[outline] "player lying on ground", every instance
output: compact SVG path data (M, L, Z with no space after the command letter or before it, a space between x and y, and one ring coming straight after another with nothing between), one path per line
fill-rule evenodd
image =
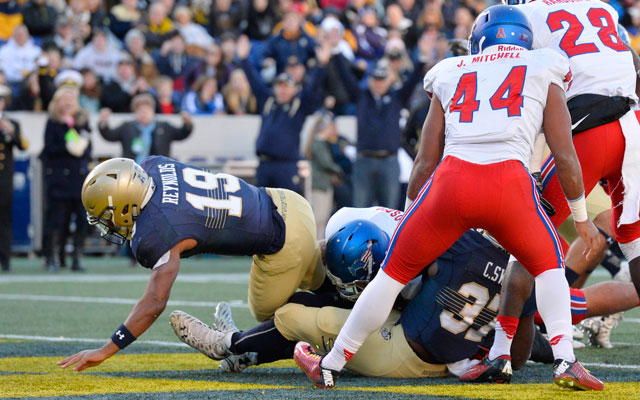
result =
M248 301L251 313L259 322L272 317L276 309L283 305L297 289L315 289L320 287L326 278L316 237L316 228L311 207L301 196L289 190L255 187L232 175L216 174L164 157L148 157L140 166L130 159L111 159L100 164L87 176L82 189L82 200L88 214L89 223L98 227L106 239L122 245L130 239L133 253L141 265L152 270L147 288L127 319L115 332L108 343L99 349L85 350L58 362L63 368L75 365L77 371L97 365L131 343L149 328L165 308L180 267L180 258L205 253L228 255L254 255L250 275Z
M381 329L373 333L366 339L362 350L346 364L346 368L367 376L382 377L415 377L442 376L447 370L457 375L464 373L474 363L468 359L489 346L492 341L492 327L501 284L509 255L494 243L475 231L469 231L420 275L419 282L424 282L404 310L395 309ZM324 353L328 352L349 313L349 309L323 306L330 305L322 297L299 293L288 304L276 311L275 318L242 332L238 331L231 317L228 305L217 307L213 330L185 312L175 311L171 316L172 327L181 340L214 359L223 359L220 368L227 371L240 371L249 366L291 358L297 341L304 341ZM379 248L384 239L380 231L393 233L402 215L401 211L382 208L355 209L343 208L332 217L327 226L327 268L341 296L353 301L359 293L356 286L368 281L369 269L360 269L362 256L371 253L368 240L377 241L372 257L374 273L381 259ZM572 316L576 322L595 313L619 311L610 307L620 299L622 307L629 293L635 298L635 289L631 283L607 282L583 290L573 289ZM536 299L532 296L528 311L521 321L513 345L513 366L517 369L528 359L534 341L532 319ZM554 362L548 342L538 334L534 359ZM635 306L632 302L627 308Z
M531 158L534 139L543 126L547 143L556 157L558 174L567 198L574 200L581 198L584 193L580 168L571 139L570 124L563 88L571 79L567 61L551 50L530 50L532 35L525 16L510 6L492 6L478 16L470 40L471 56L448 58L435 65L425 76L425 89L434 95L423 130L421 147L413 169L408 191L409 198L415 199L395 233L382 269L362 293L329 353L322 358L312 351L296 351L297 363L317 387L333 387L339 372L356 353L367 337L384 323L398 294L406 283L471 228L485 228L535 276L537 304L550 336L554 355L554 382L562 386L584 389L603 390L603 383L588 373L576 359L572 347L569 288L564 275L563 254L555 231L540 206L534 181L524 166ZM481 363L486 366L496 366L496 380L509 381L511 377L510 347L517 327L518 318L498 314L493 350ZM594 225L576 216L576 229L590 249L603 241Z
M581 168L586 196L600 180L605 182L605 188L611 199L612 208L610 224L613 234L629 264L630 275L639 294L640 292L640 167L640 112L636 111L639 83L636 71L640 69L640 58L622 39L617 29L618 13L608 4L597 0L545 1L507 0L512 4L526 4L516 7L528 16L533 34L533 48L545 48L554 50L569 62L573 75L573 83L567 90L568 107L571 117L574 144ZM576 209L577 202L567 202L562 192L558 158L551 154L542 167L543 196L551 203L557 213L550 218L556 228ZM503 289L521 296L511 296L500 312L510 316L517 316L532 284L531 279L524 275L518 280L507 280ZM577 239L569 251L567 275L570 285L579 279L573 268L586 268L589 262L581 259L582 239ZM593 258L596 263L601 257L607 245L587 246L600 256ZM586 213L581 213L580 218L586 218Z

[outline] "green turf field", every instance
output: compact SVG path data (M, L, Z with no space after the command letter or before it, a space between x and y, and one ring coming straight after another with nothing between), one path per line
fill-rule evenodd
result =
M171 302L156 324L135 343L98 367L79 373L60 369L54 362L83 349L101 346L126 317L145 287L149 272L141 267L129 268L126 260L115 258L86 259L89 273L77 274L64 270L57 274L49 274L42 270L40 260L15 259L13 263L14 273L0 275L0 397L4 398L107 399L115 398L130 399L275 398L411 398L426 395L433 398L516 399L550 399L567 397L573 399L640 399L640 335L639 331L640 313L636 310L625 313L625 320L614 331L612 338L615 348L610 350L586 348L577 350L578 357L606 384L604 393L576 393L565 391L551 384L551 365L528 364L515 374L512 385L463 385L454 377L435 379L375 379L345 374L338 381L339 389L331 391L313 390L303 374L290 360L247 370L240 374L219 373L216 363L185 346L175 337L168 323L168 314L178 308L209 322L217 301L231 302L236 323L242 329L254 325L246 304L247 285L250 259L208 257L186 260L172 292ZM601 272L590 282L607 277Z

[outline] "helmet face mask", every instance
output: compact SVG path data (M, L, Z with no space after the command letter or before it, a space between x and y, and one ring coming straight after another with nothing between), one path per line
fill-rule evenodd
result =
M127 239L130 239L130 230L125 227L117 227L113 221L113 218L115 207L109 206L101 212L99 216L95 216L87 213L87 220L90 225L95 226L100 231L101 237L108 241L117 245L123 245Z

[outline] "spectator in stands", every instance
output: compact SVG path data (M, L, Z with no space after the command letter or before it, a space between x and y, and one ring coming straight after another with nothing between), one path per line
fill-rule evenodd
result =
M242 26L243 12L241 4L239 1L227 0L211 0L211 9L209 15L209 28L211 33L214 37L218 37L222 34L228 32L237 35L245 28Z
M221 47L215 43L208 47L205 58L203 60L194 62L185 73L185 86L188 88L192 88L195 82L204 76L213 77L218 81L218 85L221 87L228 81L228 72L222 62L223 58Z
M97 28L101 28L109 24L109 18L106 11L104 3L100 0L85 0L85 5L87 10L91 16L89 24L93 32Z
M239 68L236 58L236 44L237 36L232 33L226 33L221 35L219 39L223 57L222 63L227 73L227 75L233 71L234 69Z
M16 121L6 118L3 113L11 94L11 89L3 85L0 88L0 193L3 193L0 197L0 265L2 272L10 272L10 263L12 236L12 214L14 169L13 154L13 148L15 147L20 150L26 150L30 144L24 138L21 133L20 126Z
M326 65L329 60L331 48L325 45L317 50L318 66L311 70L309 79L304 86L297 85L293 78L285 72L277 76L272 89L266 85L253 65L248 59L251 47L249 39L243 35L237 42L237 53L242 68L247 76L258 103L258 108L262 115L262 122L256 144L256 153L260 161L256 174L256 186L262 186L287 188L301 193L300 178L298 174L297 162L300 158L300 135L305 119L322 105L322 87L326 74Z
M338 134L333 113L327 112L321 112L316 119L306 146L305 157L311 161L312 173L312 184L311 203L313 210L317 228L317 239L323 239L326 225L334 207L333 196L334 195L333 186L341 184L343 173L342 168L333 160L330 142L337 142Z
M396 78L393 87L396 88L400 88L410 75L413 68L413 65L406 49L404 42L400 38L394 37L390 37L385 46L385 54L383 59L387 62L392 73Z
M32 0L22 9L22 13L25 25L28 29L30 34L35 37L42 38L46 38L53 35L56 21L58 14L55 8L48 6L46 0Z
M84 46L84 42L75 36L70 20L65 17L60 17L57 21L55 34L52 39L53 44L60 48L64 58L67 60L72 60L77 50Z
M61 16L59 16L58 20L63 18L69 22L75 42L83 44L87 41L91 33L91 13L87 8L87 0L69 0L69 6Z
M30 73L24 80L13 103L12 103L10 109L15 110L42 111L47 109L56 88L54 83L54 79L61 68L61 55L59 49L54 46L46 48L37 61L38 67L37 71Z
M373 71L366 89L360 89L356 79L342 55L335 55L343 79L349 92L355 94L358 138L357 144L358 156L354 166L354 203L356 207L367 207L377 205L393 208L397 206L399 199L399 168L397 153L401 143L400 136L400 112L405 106L415 87L424 75L424 62L418 62L410 78L398 89L393 89L392 85L396 79L385 66L379 65ZM421 56L425 56L426 49L421 49Z
M248 8L247 25L244 33L253 41L264 41L269 38L278 20L278 16L273 6L271 5L269 0L251 0Z
M454 39L463 39L468 38L475 18L469 9L465 7L460 7L455 10L454 18L455 26L453 35Z
M210 115L224 113L225 109L223 95L219 93L217 81L215 77L203 75L195 82L193 89L184 96L181 109L191 114L204 115Z
M161 76L155 80L156 109L156 113L161 114L175 114L180 112L180 107L177 94L174 92L172 79L166 76Z
M379 58L383 55L387 33L385 29L379 26L379 22L377 14L373 8L369 7L362 7L359 12L359 22L356 26L354 32L358 42L358 46L357 55L368 60L375 60Z
M387 6L386 11L385 25L388 31L396 31L400 33L403 40L409 48L413 48L417 41L417 33L415 25L410 19L405 17L402 8L397 3L392 3Z
M114 6L111 10L108 17L110 22L109 26L114 35L120 39L123 39L129 30L136 26L141 20L141 14L137 7L139 1L135 0L121 0L120 4Z
M152 52L153 59L155 60L159 74L168 76L177 81L173 86L178 90L182 90L184 87L184 83L181 76L194 61L194 60L185 53L185 42L181 35L178 34L163 43L161 49L157 50L157 49Z
M284 72L289 56L297 56L301 63L306 64L308 60L314 57L315 53L315 41L306 33L302 30L301 25L304 19L298 12L290 11L285 14L282 21L282 31L270 39L266 44L263 51L261 60L265 58L275 58L277 73Z
M153 81L158 74L154 60L145 48L145 38L143 33L137 29L130 29L125 38L125 45L126 49L133 61L137 76L144 77L149 82Z
M258 112L256 99L252 92L248 81L246 75L242 69L236 69L231 74L228 82L225 86L222 91L226 106L227 113L235 115L251 114L255 114Z
M131 100L136 94L145 93L149 91L149 85L143 77L136 77L133 62L129 56L125 55L120 60L117 68L117 72L115 77L103 85L100 101L101 107L108 108L117 113L128 113L131 109Z
M187 48L187 53L194 56L203 56L214 42L212 38L204 27L192 21L192 12L187 6L178 6L173 13L175 23L175 27L185 39Z
M9 85L14 93L18 91L24 78L26 77L36 69L36 59L41 55L41 49L33 43L28 31L24 25L19 25L16 28L11 39L5 45L0 48L0 64Z
M399 0L398 4L401 8L403 15L412 22L413 26L416 26L417 22L422 14L423 4L414 0Z
M142 27L145 35L145 42L147 47L155 49L160 47L169 39L174 36L177 32L174 28L172 21L168 17L168 11L165 6L159 2L154 2L149 8L149 12L147 24Z
M288 58L286 67L285 72L291 76L297 84L303 84L306 77L306 68L304 64L299 60L297 56L292 55Z
M81 72L83 79L80 91L79 103L81 107L92 114L96 113L100 110L101 84L95 73L90 68L84 68Z
M49 240L44 240L47 245L45 249L46 263L49 270L54 273L59 269L61 262L57 257L65 246L63 239L64 231L68 229L73 214L75 218L75 230L73 234L73 271L84 271L80 259L87 230L86 215L80 196L82 184L88 173L91 149L89 120L86 112L80 108L78 102L79 92L77 88L64 85L57 90L49 106L49 117L45 130L45 142L41 157L43 161L46 199L46 230L49 234Z
M11 38L16 27L23 23L23 19L21 11L24 1L15 1L11 0L9 1L5 0L0 2L0 41L6 41Z
M133 159L140 163L150 155L158 155L171 156L170 152L171 142L185 139L192 133L192 123L188 113L182 113L183 125L178 129L168 122L154 121L155 111L155 101L150 94L139 94L132 101L131 106L136 120L123 123L115 129L110 128L108 124L111 110L105 109L101 110L98 128L103 138L109 141L121 143L123 151L121 156Z
M113 78L116 74L117 65L121 57L121 53L117 51L109 45L108 38L108 31L101 29L94 30L92 42L79 51L73 61L73 68L79 71L84 68L90 68L102 79L107 81Z

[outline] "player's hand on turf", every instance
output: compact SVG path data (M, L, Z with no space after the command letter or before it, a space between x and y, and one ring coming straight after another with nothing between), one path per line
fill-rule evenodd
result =
M579 236L584 240L585 244L584 256L589 260L590 260L599 255L604 248L605 244L604 238L602 236L590 219L582 222L574 222L574 225Z
M84 350L73 355L63 360L56 362L63 368L67 368L75 364L74 371L82 371L87 368L96 366L100 364L105 360L111 356L111 354L109 354L102 348L100 349Z

